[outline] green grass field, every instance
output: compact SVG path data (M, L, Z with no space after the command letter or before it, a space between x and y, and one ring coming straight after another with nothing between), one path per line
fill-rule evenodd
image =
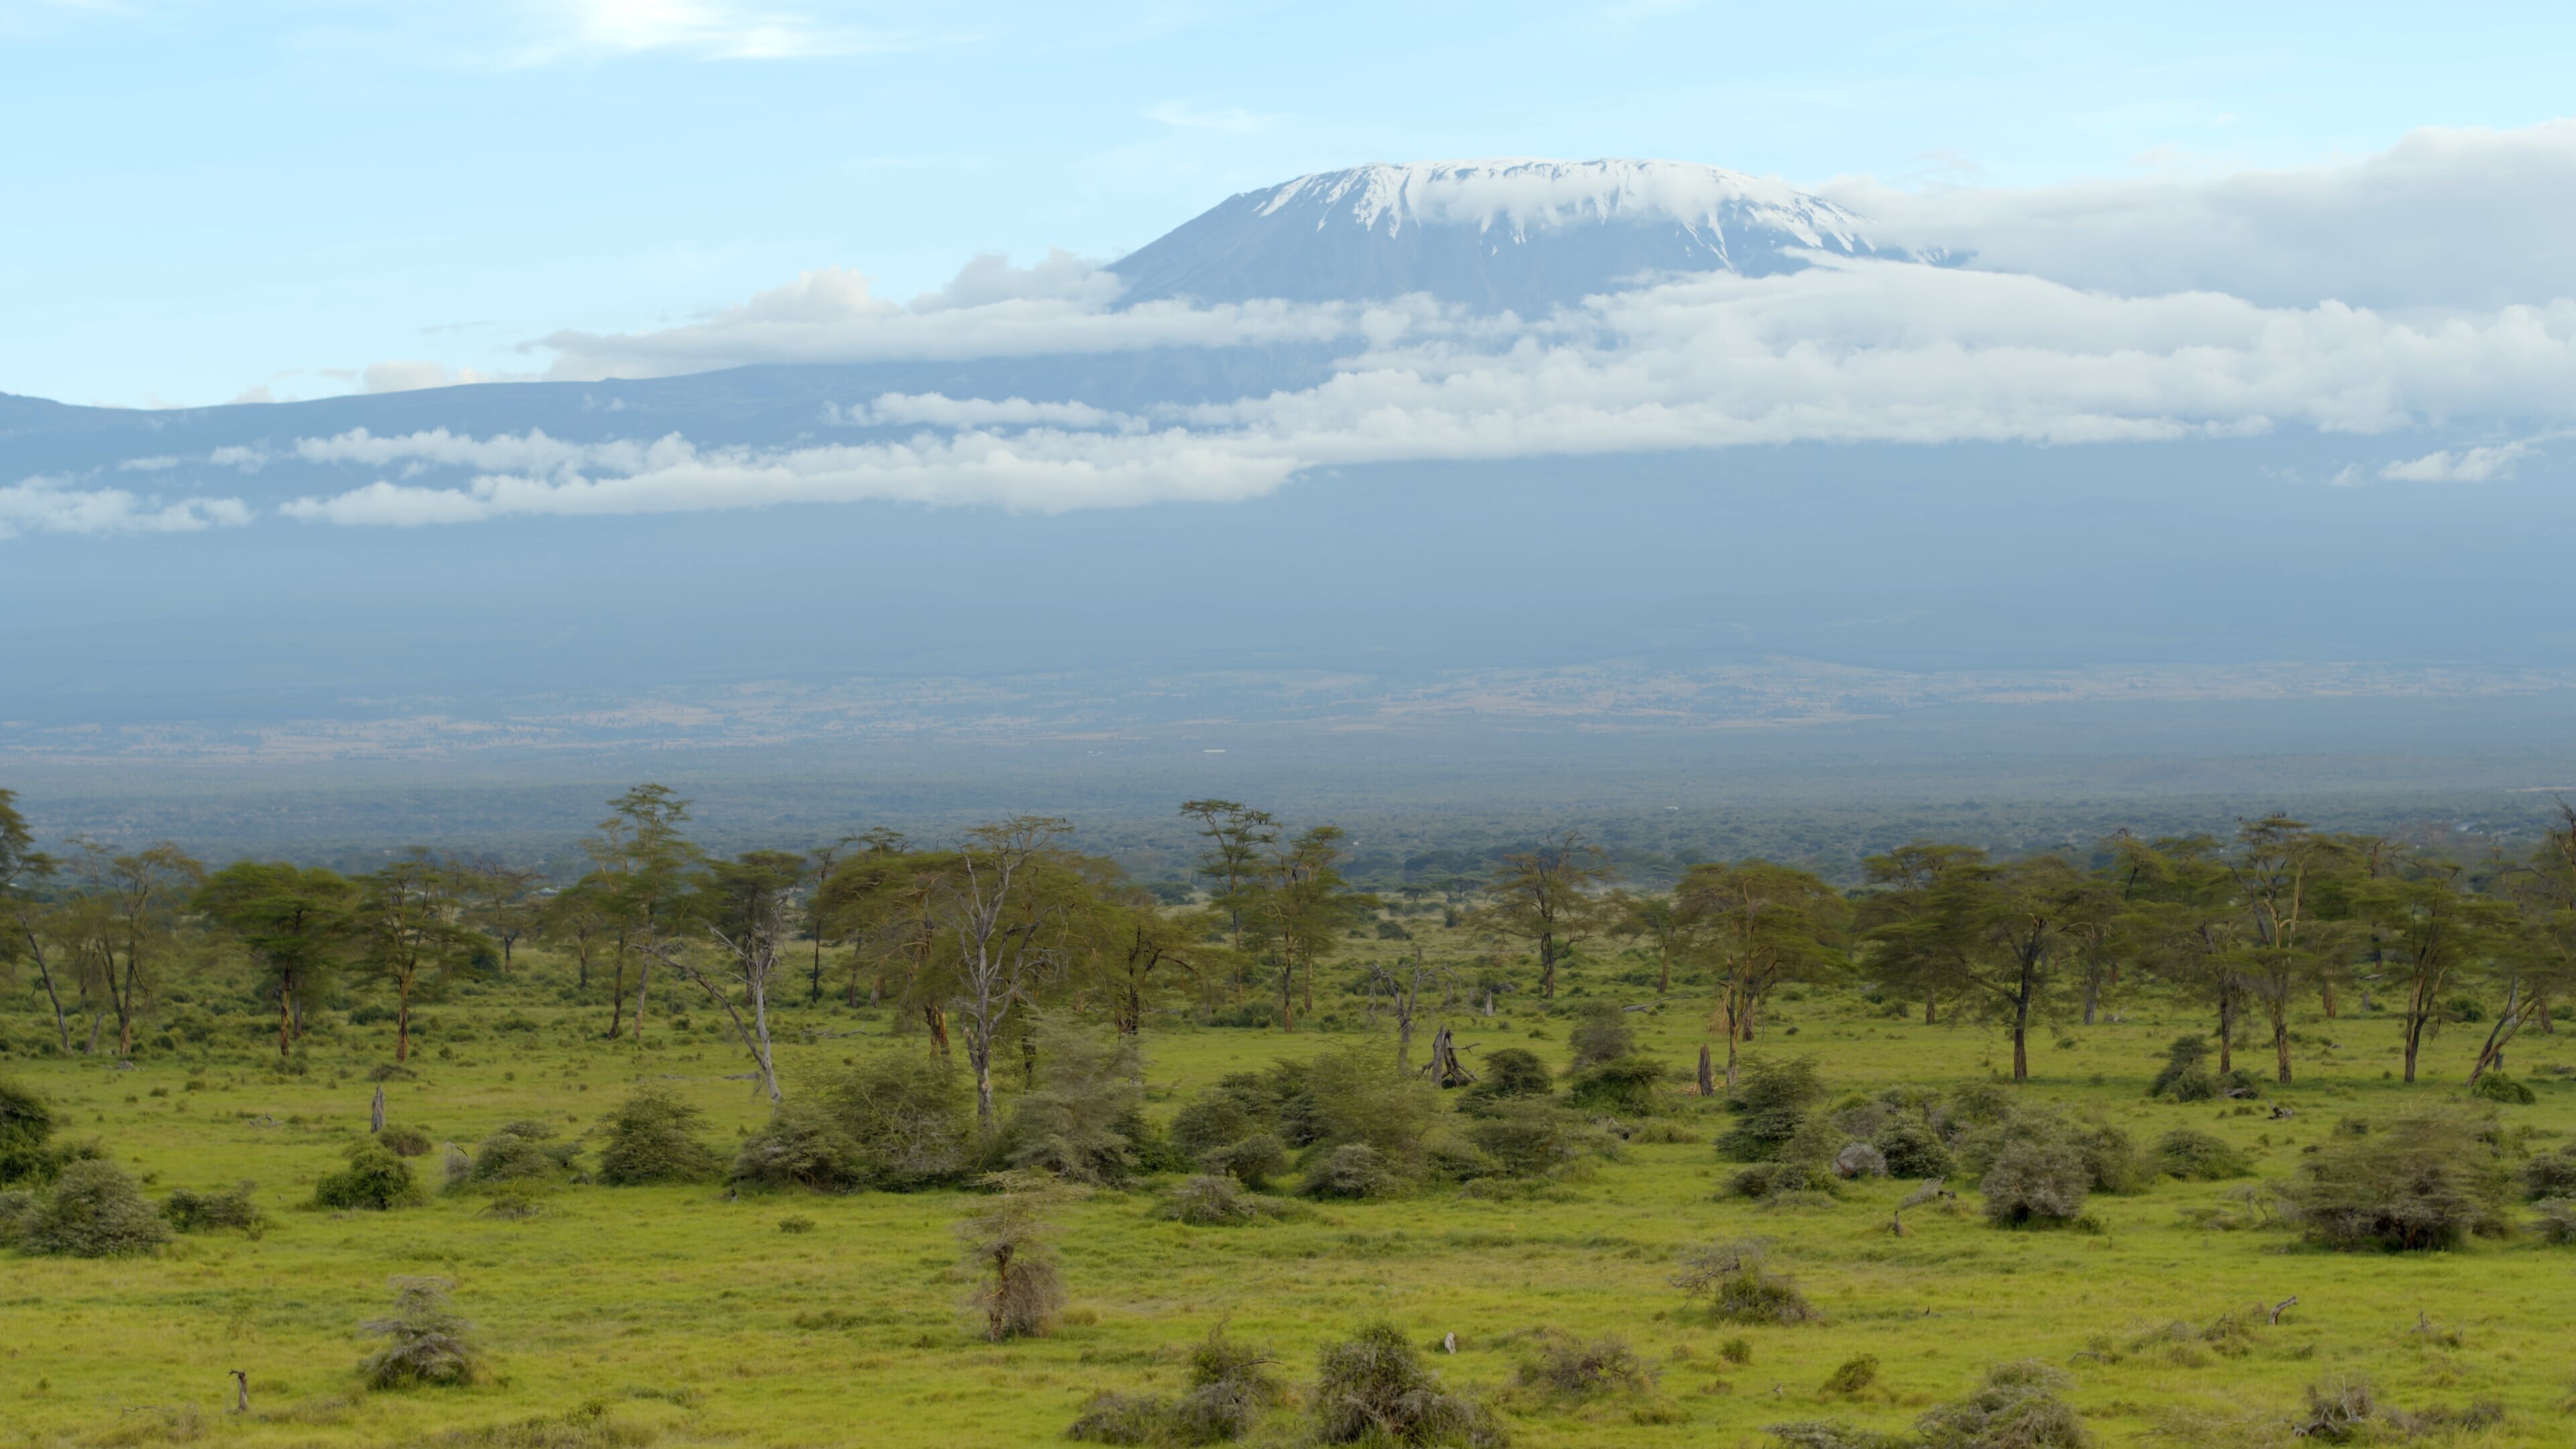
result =
M1687 1096L1668 1102L1689 1141L1630 1145L1586 1180L1513 1201L1478 1200L1449 1189L1248 1227L1186 1228L1154 1215L1167 1179L1069 1201L1055 1212L1073 1310L1053 1337L988 1346L966 1314L954 1225L975 1195L744 1196L721 1189L565 1187L526 1222L487 1217L473 1195L388 1214L329 1214L300 1206L367 1124L369 1067L390 1057L390 1028L345 1027L309 1045L307 1076L270 1072L246 1014L209 1042L147 1052L130 1071L79 1059L11 1057L0 1069L51 1097L71 1137L99 1137L155 1194L255 1180L267 1231L186 1236L154 1258L95 1261L0 1256L0 1443L102 1445L197 1441L265 1445L610 1443L931 1446L1054 1441L1095 1391L1175 1386L1178 1349L1221 1321L1304 1378L1320 1345L1380 1317L1427 1345L1454 1331L1461 1352L1432 1358L1448 1381L1495 1394L1518 1445L1767 1445L1764 1423L1832 1416L1899 1429L2003 1360L2038 1357L2073 1373L2072 1399L2103 1444L2279 1442L2309 1383L2367 1373L2384 1401L2419 1410L2494 1399L2509 1417L2458 1442L2566 1445L2576 1428L2576 1252L2525 1237L2414 1257L2314 1252L2284 1230L2215 1230L2199 1221L2238 1183L2176 1183L2092 1201L2103 1232L2001 1232L1974 1211L1914 1210L1902 1239L1886 1229L1906 1182L1857 1185L1835 1206L1775 1211L1715 1195L1728 1170L1709 1144L1725 1115ZM430 1007L415 1080L390 1083L390 1117L469 1146L500 1122L544 1115L579 1134L636 1081L666 1081L706 1108L723 1140L765 1118L724 1038L656 1021L643 1048L597 1040L602 1012L557 1005L552 964L536 957L518 982ZM2373 1017L2303 1023L2305 1078L2252 1112L2144 1099L2163 1045L2192 1023L2174 1006L2128 1002L2127 1020L2037 1042L2031 1096L2103 1112L2143 1141L2183 1124L2226 1136L2278 1178L2341 1117L2387 1115L2407 1100L2453 1095L2478 1032L2459 1027L2437 1040L2426 1086L2396 1085L2396 1027ZM1754 1051L1814 1056L1835 1092L1990 1080L2007 1047L1985 1028L1891 1020L1853 994L1813 987L1779 1005ZM468 1389L367 1393L357 1383L358 1321L380 1311L395 1274L445 1275L492 1357L489 1381ZM1686 1246L1760 1236L1827 1317L1806 1327L1727 1328L1694 1316L1667 1280ZM1150 1106L1166 1114L1200 1083L1355 1036L1180 1026L1147 1033ZM1533 1329L1624 1337L1658 1372L1654 1393L1567 1404L1511 1386ZM2512 1063L2540 1100L2505 1114L2545 1139L2576 1125L2576 1082L2542 1069L2576 1062L2576 1040L2528 1037ZM869 1013L791 1010L787 1028L851 1033L787 1050L790 1074L863 1052L926 1050ZM1501 1019L1460 1018L1461 1042L1528 1046L1561 1063L1565 1025L1520 1003ZM2296 1296L2282 1321L2223 1351L2153 1333ZM1643 1027L1651 1051L1679 1067L1697 1051L1701 1007L1678 996ZM1855 1397L1825 1395L1826 1375L1859 1352L1881 1361L1877 1385ZM249 1373L252 1412L229 1413L233 1368Z

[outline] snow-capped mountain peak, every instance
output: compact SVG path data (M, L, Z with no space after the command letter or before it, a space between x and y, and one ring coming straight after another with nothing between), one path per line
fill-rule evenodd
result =
M1871 240L1863 218L1779 181L1703 165L1671 161L1501 159L1368 165L1310 175L1236 196L1111 266L1127 281L1128 303L1170 297L1226 302L1275 297L1304 301L1371 299L1422 291L1446 300L1532 312L1659 274L1721 270L1756 275L1803 267L1806 252L1906 258L1911 253Z

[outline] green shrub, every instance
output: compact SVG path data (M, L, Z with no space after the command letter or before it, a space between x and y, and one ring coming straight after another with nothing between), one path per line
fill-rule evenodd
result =
M1267 1369L1272 1360L1262 1351L1243 1348L1229 1341L1221 1324L1188 1355L1188 1389L1176 1402L1149 1395L1097 1394L1066 1433L1067 1439L1125 1445L1157 1444L1206 1445L1240 1440L1253 1426L1262 1411L1284 1401L1285 1390Z
M1748 1324L1799 1324L1820 1316L1788 1276L1767 1269L1765 1245L1755 1239L1712 1244L1686 1253L1671 1283L1691 1299L1698 1300L1717 1321Z
M816 1080L745 1142L733 1170L736 1180L773 1187L797 1186L830 1192L869 1188L907 1192L961 1181L972 1164L974 1111L961 1075L944 1061L922 1052L878 1054L841 1073Z
M183 1188L174 1190L165 1201L161 1210L166 1221L179 1233L194 1233L220 1229L257 1230L262 1224L262 1216L252 1197L255 1184L245 1181L228 1190L198 1192Z
M1438 1377L1425 1366L1418 1350L1393 1325L1377 1324L1323 1350L1312 1398L1318 1440L1326 1444L1450 1445L1481 1449L1499 1449L1508 1442L1504 1429L1478 1401L1444 1391Z
M2543 1241L2553 1245L2576 1243L2576 1198L2556 1197L2539 1200L2533 1205L2539 1219L2535 1229Z
M1821 1384L1820 1391L1827 1394L1849 1396L1860 1394L1876 1384L1879 1374L1880 1362L1876 1355L1863 1353L1845 1360Z
M1924 1449L2083 1449L2090 1441L2076 1411L2058 1395L2071 1382L2063 1372L2036 1361L2000 1365L1990 1370L1983 1385L1965 1401L1932 1409L1920 1418L1916 1427Z
M18 1248L38 1205L36 1193L23 1189L0 1189L0 1248Z
M1637 1116L1650 1115L1658 1108L1657 1087L1667 1074L1664 1064L1644 1057L1624 1056L1576 1073L1567 1083L1566 1099L1569 1105L1591 1112Z
M704 1112L660 1088L647 1086L638 1089L605 1116L606 1142L601 1150L598 1177L602 1182L614 1185L704 1181L716 1176L722 1164L714 1151L694 1136L704 1119Z
M1162 1442L1169 1433L1170 1402L1156 1396L1102 1391L1091 1398L1075 1421L1065 1431L1063 1436L1069 1440L1126 1446L1150 1445Z
M801 1188L822 1191L847 1191L863 1185L866 1176L857 1144L844 1132L825 1104L791 1098L774 1112L769 1122L744 1140L729 1174L734 1182L770 1189Z
M1586 1398L1613 1393L1642 1392L1653 1388L1653 1378L1641 1359L1625 1341L1614 1336L1586 1342L1553 1333L1543 1338L1535 1352L1520 1363L1516 1374L1521 1385L1561 1396Z
M1013 1167L1042 1167L1072 1181L1091 1183L1118 1181L1136 1168L1133 1140L1120 1127L1134 1119L1141 1096L1133 1040L1048 1020L1032 1033L1038 1063L1036 1088L1023 1095L1010 1123L1008 1158Z
M1267 1132L1258 1132L1236 1142L1201 1153L1200 1163L1206 1171L1226 1175L1253 1189L1266 1188L1272 1179L1288 1169L1287 1146L1276 1136Z
M2345 1250L2367 1247L2404 1251L2445 1250L2460 1246L2471 1233L2498 1233L2510 1227L2503 1210L2509 1178L2491 1140L2492 1119L2467 1110L2434 1108L2411 1112L2364 1136L2335 1138L2308 1160L2285 1194L2305 1235L2318 1245Z
M2252 1161L2242 1150L2211 1134L2190 1129L2175 1129L2158 1138L2152 1155L2156 1171L2179 1179L2213 1181L2251 1175Z
M2065 1128L2085 1165L2090 1190L2115 1194L2136 1192L2145 1188L2151 1175L2147 1162L2126 1132L2103 1121L2086 1124L2072 1124Z
M1474 1114L1489 1111L1502 1102L1550 1095L1553 1090L1553 1076L1538 1056L1524 1048L1504 1047L1486 1055L1481 1062L1483 1070L1479 1080L1460 1094L1460 1111Z
M361 1324L361 1332L385 1338L387 1343L361 1361L360 1376L370 1389L392 1389L419 1386L460 1386L480 1377L480 1358L471 1338L471 1326L454 1312L448 1299L449 1279L398 1276L390 1281L395 1293L391 1315Z
M1717 1140L1721 1154L1742 1162L1771 1161L1796 1136L1814 1108L1824 1100L1827 1091L1811 1058L1783 1060L1756 1059L1746 1063L1740 1075L1740 1084L1730 1103L1739 1115L1735 1125Z
M1494 1114L1477 1120L1467 1128L1467 1137L1506 1177L1540 1178L1559 1170L1579 1157L1580 1149L1562 1115L1548 1103L1523 1099L1497 1109Z
M2491 1071L2481 1075L2470 1089L2473 1096L2507 1105L2534 1105L2537 1100L2536 1094L2528 1085L2510 1078L2500 1071Z
M29 1089L9 1079L0 1078L0 1185L20 1181L50 1179L60 1165L47 1148L56 1125L52 1110Z
M1995 1158L1980 1183L1986 1217L1996 1226L2011 1227L2070 1223L2081 1215L2092 1174L2079 1148L2061 1135L2026 1135L2010 1139Z
M1635 1051L1635 1036L1626 1012L1615 1004L1595 1003L1585 1008L1569 1031L1567 1039L1572 1056L1571 1066L1576 1073L1630 1056Z
M1883 1154L1888 1172L1894 1176L1918 1178L1946 1177L1953 1169L1952 1155L1948 1145L1928 1122L1911 1118L1898 1118L1883 1127L1873 1140L1873 1145Z
M2526 1199L2537 1200L2547 1198L2576 1197L2576 1144L2536 1156L2524 1164L2519 1175L2520 1186Z
M556 1134L550 1124L534 1121L516 1121L499 1128L476 1148L465 1182L482 1186L508 1181L530 1182L558 1180L572 1173L577 1146L552 1140Z
M1369 1148L1375 1169L1410 1185L1423 1175L1433 1132L1445 1116L1439 1089L1422 1076L1398 1071L1383 1051L1354 1049L1321 1054L1305 1064L1301 1104L1282 1105L1282 1137L1294 1145L1302 1134L1309 1143L1332 1149L1355 1145Z
M97 1258L142 1254L170 1240L170 1229L121 1167L102 1159L87 1159L67 1164L43 1194L34 1199L17 1234L18 1247L31 1254Z
M1259 1112L1246 1102L1247 1093L1229 1088L1231 1083L1259 1080L1256 1074L1237 1074L1214 1086L1183 1106L1174 1116L1168 1133L1176 1146L1184 1151L1201 1155L1257 1134L1271 1134L1277 1115L1275 1100L1263 1102Z
M1306 1169L1300 1191L1317 1198L1368 1199L1394 1196L1406 1188L1406 1180L1387 1170L1375 1148L1356 1142L1315 1149L1315 1156Z
M388 1124L384 1130L376 1134L376 1140L390 1151L407 1158L425 1156L435 1148L436 1144L430 1133L416 1126Z
M324 1209L381 1211L416 1205L426 1200L426 1194L405 1161L371 1140L352 1146L347 1167L316 1182L313 1205Z
M1174 1141L1183 1151L1198 1152L1242 1138L1256 1131L1273 1131L1294 1145L1302 1145L1282 1124L1288 1101L1303 1094L1305 1082L1303 1063L1283 1061L1264 1071L1230 1073L1205 1089L1175 1115L1170 1132Z

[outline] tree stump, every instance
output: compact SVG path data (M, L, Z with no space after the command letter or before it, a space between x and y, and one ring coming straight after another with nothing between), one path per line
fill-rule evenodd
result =
M370 1133L379 1136L386 1128L386 1094L383 1085L379 1084L374 1091L371 1107L370 1120Z

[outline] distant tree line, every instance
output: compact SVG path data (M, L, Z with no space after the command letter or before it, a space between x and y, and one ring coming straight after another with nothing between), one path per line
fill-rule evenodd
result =
M781 1096L774 1040L783 1003L885 1008L971 1072L980 1119L992 1122L995 1074L1037 1010L1089 1014L1131 1039L1162 1011L1297 1029L1354 1001L1392 1024L1409 1059L1417 1023L1522 993L1553 1003L1581 968L1597 993L1610 953L1631 965L1617 985L1706 1003L1700 1092L1728 1091L1781 986L1837 982L1918 1007L1923 1021L1983 1020L2009 1036L2015 1080L2029 1076L2031 1031L2057 1021L2094 1022L2143 990L2207 1013L2221 1078L2239 1074L2238 1048L2266 1042L2274 1079L2294 1079L2294 1011L2387 1013L2396 1022L2410 1083L2429 1035L2458 1020L2485 1023L2470 1082L2494 1071L2521 1030L2553 1030L2552 1007L2576 975L2576 808L2526 853L2463 861L2373 835L2326 832L2280 815L2241 823L2231 835L2112 836L2085 852L1997 859L1975 846L1919 841L1866 859L1856 887L1764 859L1696 864L1664 891L1623 890L1608 854L1571 831L1501 855L1483 872L1375 896L1347 880L1348 837L1329 823L1295 831L1245 802L1200 798L1179 807L1201 844L1186 898L1133 881L1111 861L1075 850L1069 821L1033 815L980 826L938 846L876 828L815 848L712 855L691 841L689 802L651 783L620 794L584 845L585 868L573 879L414 847L363 874L249 859L211 870L173 843L122 851L84 839L41 853L9 793L0 790L0 967L40 1004L55 1051L128 1055L168 989L217 963L247 968L282 1058L293 1055L313 1010L353 984L373 987L394 1025L394 1061L411 1056L415 1008L461 974L508 974L532 939L561 957L607 1038L639 1041L659 985L715 1013L772 1100ZM1426 911L1457 930L1432 960L1402 921ZM1331 970L1356 942L1412 943L1408 957Z

